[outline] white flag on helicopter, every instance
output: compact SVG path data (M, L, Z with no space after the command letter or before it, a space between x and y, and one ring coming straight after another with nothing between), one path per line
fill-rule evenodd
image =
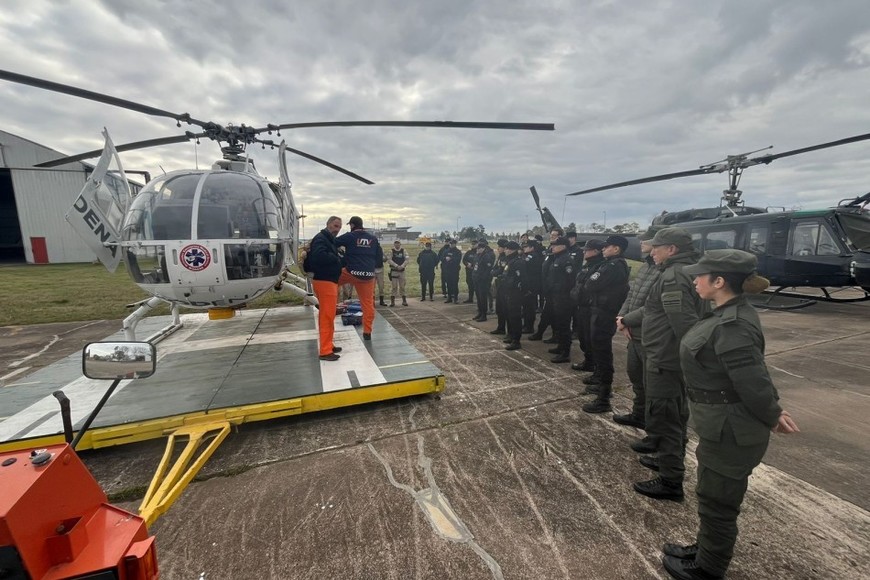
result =
M104 128L105 144L103 152L95 168L72 207L66 214L65 218L109 271L114 272L121 259L120 232L126 212L132 197L129 186L116 150L109 135L108 131Z

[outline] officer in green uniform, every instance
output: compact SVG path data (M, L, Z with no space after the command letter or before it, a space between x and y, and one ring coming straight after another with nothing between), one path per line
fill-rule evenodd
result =
M664 544L663 564L672 577L680 579L714 579L723 578L732 557L738 529L736 523L751 472L761 461L767 448L770 432L793 433L799 430L789 414L779 406L777 390L772 383L764 361L765 342L757 312L748 302L743 293L758 293L768 286L767 281L755 274L758 259L752 254L738 250L709 250L698 263L683 269L684 274L694 276L694 286L700 298L713 301L715 309L706 315L683 336L680 346L680 362L686 381L692 425L699 437L696 453L698 461L697 495L700 524L696 543L688 546Z
M657 442L659 477L635 483L634 488L636 492L655 499L683 501L684 458L687 439L688 411L684 381L679 360L679 343L686 332L697 322L707 309L707 305L694 290L691 277L682 271L685 267L698 262L699 254L694 249L690 233L684 229L671 227L659 230L651 242L653 259L662 272L658 282L651 290L643 309L623 316L623 324L630 327L643 324L642 344L646 355L645 377L647 394L645 423L647 434Z

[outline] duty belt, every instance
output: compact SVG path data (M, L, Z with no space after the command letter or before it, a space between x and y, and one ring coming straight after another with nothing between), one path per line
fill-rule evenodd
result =
M692 402L706 404L728 404L737 403L742 401L736 391L730 390L708 390L687 388L687 393L688 397Z

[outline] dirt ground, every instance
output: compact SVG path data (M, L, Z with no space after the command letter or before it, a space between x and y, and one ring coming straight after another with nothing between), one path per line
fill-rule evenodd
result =
M580 374L548 360L547 345L524 341L523 350L506 353L499 337L488 334L495 322L473 323L474 306L413 301L410 306L379 311L447 376L443 395L401 400L244 426L230 436L179 500L151 529L156 535L163 578L666 578L659 561L663 541L691 542L697 526L694 453L689 453L686 503L662 503L634 494L630 483L652 477L627 445L643 432L614 424L609 415L583 414ZM768 343L767 361L783 401L803 430L798 436L774 437L764 464L753 474L740 521L740 536L728 578L870 578L870 444L863 430L870 408L868 304L820 304L800 311L761 313ZM10 381L118 330L117 320L92 323L0 328L0 380ZM83 453L86 462L110 494L145 487L164 449L161 441ZM620 383L614 403L619 412L629 409L631 391L623 372L624 344L617 338L614 343ZM121 504L135 511L136 501Z

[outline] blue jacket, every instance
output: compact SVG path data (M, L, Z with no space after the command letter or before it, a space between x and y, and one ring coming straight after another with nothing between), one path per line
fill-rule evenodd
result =
M351 275L361 279L370 279L375 277L375 268L383 268L382 264L377 263L380 246L376 237L363 229L355 229L336 238L336 246L345 246L345 267Z

